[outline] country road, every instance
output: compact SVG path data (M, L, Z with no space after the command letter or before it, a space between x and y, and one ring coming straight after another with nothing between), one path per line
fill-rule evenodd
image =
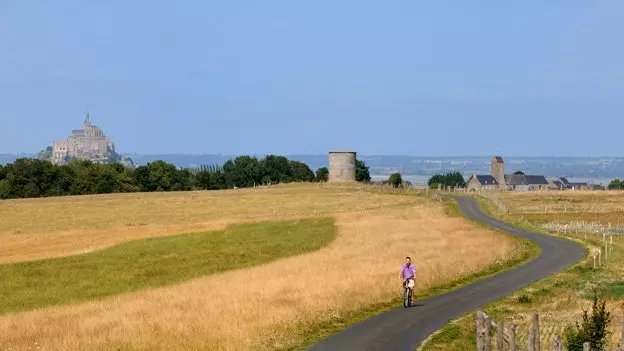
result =
M490 217L483 213L475 199L466 197L456 197L460 210L467 216L475 220L506 232L529 240L540 246L542 251L539 257L519 267L473 283L444 294L416 302L417 306L406 309L401 306L356 324L308 348L309 351L386 350L413 351L427 336L443 327L451 320L501 297L508 295L531 283L570 266L583 257L584 249L571 241L525 231ZM396 262L401 262L402 257L398 257ZM398 288L397 295L402 292Z

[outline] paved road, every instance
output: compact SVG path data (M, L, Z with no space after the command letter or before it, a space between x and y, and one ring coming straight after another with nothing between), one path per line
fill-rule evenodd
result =
M584 254L584 249L570 241L525 231L485 215L481 210L476 200L472 198L458 197L459 207L464 214L478 221L512 234L525 238L539 245L542 249L541 255L532 261L514 269L476 282L444 294L416 302L418 307L407 308L399 307L366 320L350 327L310 347L309 351L385 350L413 351L427 336L446 325L450 320L499 298L508 295L533 282L576 263ZM400 287L396 293L401 294Z

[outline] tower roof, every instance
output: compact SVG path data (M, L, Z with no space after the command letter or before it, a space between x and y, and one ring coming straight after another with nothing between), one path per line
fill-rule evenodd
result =
M86 125L91 125L90 115L88 111L86 114L86 117L84 123Z

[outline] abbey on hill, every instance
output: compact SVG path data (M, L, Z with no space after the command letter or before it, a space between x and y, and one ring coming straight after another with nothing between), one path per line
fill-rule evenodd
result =
M92 123L88 112L84 122L83 129L76 129L72 130L72 134L64 140L54 142L52 147L48 147L46 151L40 153L39 158L48 160L57 165L61 165L66 164L74 159L78 159L89 160L95 163L110 163L119 162L128 167L133 167L133 163L131 159L121 157L115 150L115 146L110 137L106 136L102 129Z

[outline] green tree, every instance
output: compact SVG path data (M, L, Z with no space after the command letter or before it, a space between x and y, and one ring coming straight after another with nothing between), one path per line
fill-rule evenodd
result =
M428 181L428 186L431 188L436 188L440 185L443 187L458 188L456 187L462 188L466 186L466 182L460 172L449 172L451 173L433 175Z
M1 181L6 178L6 172L4 166L0 164L0 181Z
M356 181L361 182L370 182L371 178L370 174L369 169L365 164L365 162L360 160L356 160Z
M314 173L307 164L301 162L295 161L290 161L290 166L292 170L292 180L297 181L312 182L315 177Z
M240 156L233 160L228 160L223 166L223 168L228 188L239 187L237 188L251 187L255 184L260 184L263 176L263 168L259 161L255 157L245 156Z
M292 167L289 161L286 157L273 155L268 155L260 162L262 170L261 169L262 175L262 183L269 183L273 184L291 182L293 179L293 172Z
M622 181L619 179L615 179L609 183L608 188L608 189L613 190L619 190L624 189L624 181Z
M315 178L315 181L320 182L326 182L328 181L329 173L328 169L326 167L322 167L317 170Z
M396 188L402 185L402 178L400 173L395 173L391 174L388 180L388 185L389 183L392 187Z
M574 326L568 326L564 333L564 338L567 350L574 351L583 351L583 343L590 342L590 348L593 350L603 350L607 343L608 338L610 334L608 326L612 318L611 313L606 310L606 300L598 298L597 294L594 292L591 316L586 309L583 313L581 325L577 322Z
M524 175L526 174L522 171L517 171L512 174L519 175Z

